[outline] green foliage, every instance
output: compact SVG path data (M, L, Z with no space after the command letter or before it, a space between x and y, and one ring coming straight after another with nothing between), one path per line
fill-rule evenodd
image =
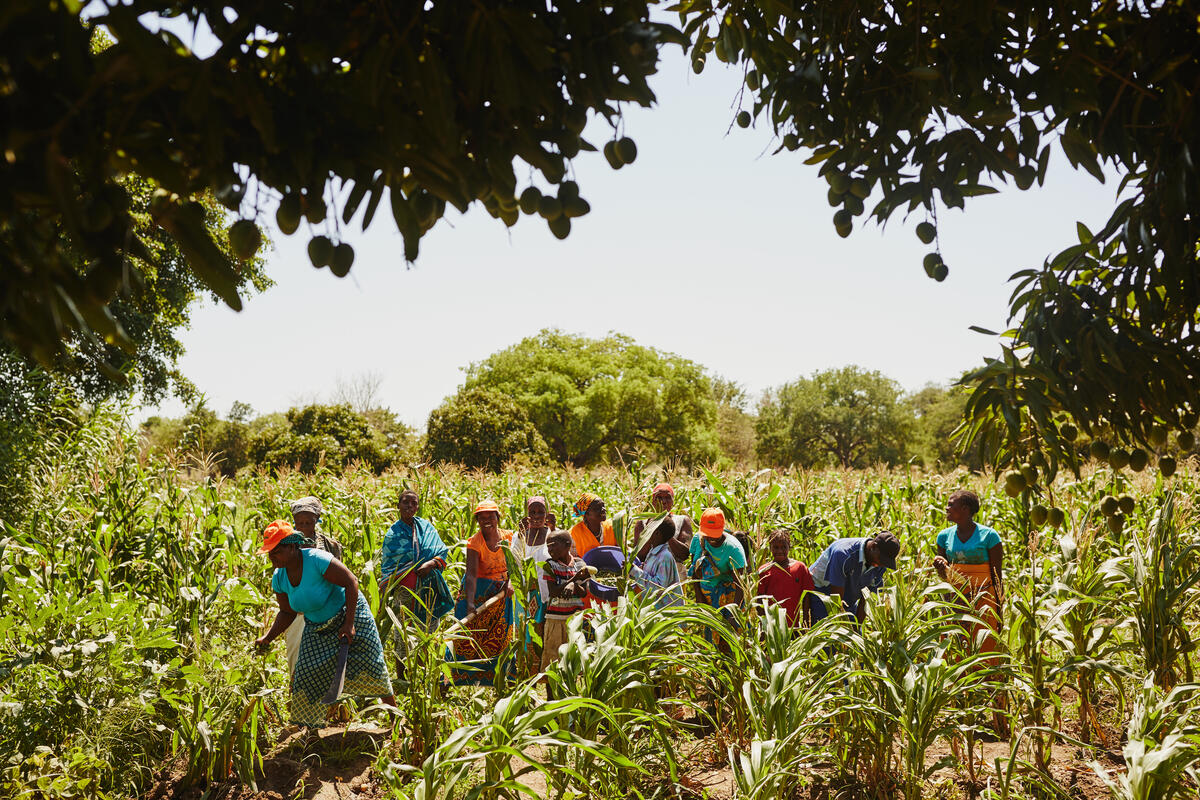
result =
M738 383L715 376L712 380L714 400L717 404L717 415L716 430L720 451L724 461L731 465L748 466L753 463L755 452L755 417L746 410L748 399L744 389Z
M961 385L946 387L931 384L910 395L906 400L916 420L913 445L928 465L946 468L961 464L977 470L982 468L983 462L979 456L977 448L971 448L964 454L955 435L962 423L969 390Z
M343 467L353 461L359 461L375 472L381 471L391 463L382 434L372 428L367 420L347 405L311 405L292 409L285 413L286 431L271 425L254 433L247 452L254 463L275 468L294 466L305 472L313 472L320 465Z
M695 604L661 610L641 597L572 621L568 641L545 676L557 699L543 700L534 674L474 689L429 690L442 673L447 620L429 636L411 633L410 683L396 685L401 721L377 762L392 797L517 797L524 777L538 773L554 795L607 799L679 796L700 759L729 760L734 798L773 798L788 790L817 795L816 775L838 782L835 791L867 798L944 796L931 785L952 770L999 800L1070 795L1080 778L1061 759L1105 757L1067 733L1078 721L1062 688L1088 674L1106 732L1128 721L1125 772L1101 768L1122 800L1194 796L1199 762L1194 687L1182 683L1168 694L1154 685L1155 665L1143 659L1142 607L1148 597L1181 677L1197 655L1177 633L1197 634L1194 537L1198 510L1183 500L1167 508L1170 489L1185 499L1198 491L1195 467L1186 463L1170 484L1143 474L1135 484L1105 468L1047 487L1070 520L1070 538L1031 525L1027 498L1008 499L992 480L960 470L699 472L673 471L677 510L692 515L718 504L761 544L764 530L793 531L793 555L810 564L833 537L880 527L894 530L904 544L897 569L869 599L862 627L838 616L804 632L789 631L782 611L748 599L727 613ZM502 473L412 466L376 475L362 462L338 471L244 470L232 479L186 476L174 462L140 452L120 413L104 408L70 415L41 442L23 522L0 529L0 795L143 797L152 772L170 762L190 785L172 789L234 794L230 772L247 788L257 759L287 721L282 646L258 662L249 646L273 609L267 562L254 551L263 524L287 513L287 499L315 493L325 505L322 527L342 542L346 562L373 609L381 602L374 561L384 532L394 519L397 485L419 488L422 516L433 521L450 547L448 581L455 588L462 579L463 542L474 530L469 509L483 496L499 499L505 527L515 527L524 496L543 493L560 520L580 490L598 491L627 520L638 513L658 475L640 471L509 468ZM929 566L947 495L966 487L981 495L980 520L998 529L1005 546L1004 650L993 667L968 632L975 620ZM1014 728L1011 749L978 766L962 750L997 717ZM1123 531L1110 533L1093 511L1100 495L1126 493L1138 499ZM1136 553L1153 569L1175 572L1136 596L1113 561ZM1051 772L1052 749L1066 742L1084 754L1061 753ZM1024 745L1033 740L1043 752L1029 760ZM1117 698L1134 698L1128 720ZM509 653L523 648L520 628Z
M510 460L520 458L532 463L541 463L549 460L549 450L521 405L505 394L480 387L463 390L448 399L430 414L426 435L425 457L433 461L455 463L468 467L498 471Z
M895 464L903 458L912 425L902 406L899 385L879 373L850 366L839 369L822 371L769 391L761 402L756 426L758 455L767 463L783 465L794 464L808 467L832 464L844 467L862 467L877 463Z
M478 389L509 398L524 409L555 461L576 466L612 463L641 454L658 459L679 459L686 464L704 463L717 455L716 407L704 369L691 361L636 344L631 338L616 333L597 341L552 330L546 330L469 367L463 393Z
M169 452L190 457L197 465L211 458L214 468L228 477L247 467L277 469L294 466L304 472L312 472L324 467L341 469L357 460L376 473L392 465L413 460L416 450L413 432L397 420L389 410L378 408L359 413L346 404L326 405L316 404L251 419L252 410L244 403L235 403L226 419L221 419L202 400L180 419L148 418L142 426L142 445L146 451L160 454Z
M645 79L655 72L660 45L683 39L672 26L650 21L646 0L558 6L526 0L463 9L455 4L385 8L263 6L241 0L220 8L200 4L166 9L159 3L91 4L87 24L80 17L82 2L42 3L19 0L0 19L0 51L7 55L0 132L9 156L0 162L0 292L4 338L23 353L47 365L62 353L64 337L93 334L131 344L112 321L111 302L122 289L134 285L158 260L136 226L121 178L135 171L156 187L150 214L181 248L193 277L237 310L244 269L207 229L195 199L211 188L227 207L253 220L282 194L281 227L294 230L302 215L329 257L314 259L343 274L350 265L332 241L361 208L364 229L386 195L410 261L423 234L441 218L448 203L463 211L476 201L509 224L516 223L517 159L552 184L562 184L571 159L594 147L579 137L591 113L617 123L623 101L649 105L655 99ZM149 30L145 15L184 16L187 26L210 29L217 46L201 57L173 32ZM92 26L103 26L114 39L110 47L92 47ZM90 265L87 276L79 275L77 252ZM579 197L565 194L579 212Z
M747 115L763 119L782 137L781 149L804 149L830 185L839 233L850 234L852 217L865 212L880 223L920 209L935 224L940 208L963 208L968 198L994 193L1007 181L1022 189L1044 182L1052 148L1102 182L1115 173L1121 180L1112 215L1095 234L1080 223L1075 241L1039 268L1018 271L1010 306L1015 328L1000 357L972 375L974 434L1001 465L1036 447L1050 449L1072 468L1075 464L1058 435L1059 414L1070 415L1084 432L1109 429L1120 442L1147 444L1154 425L1176 426L1182 414L1198 414L1194 390L1200 359L1194 340L1200 285L1195 279L1200 238L1200 165L1193 152L1200 137L1200 117L1193 113L1200 63L1193 57L1200 38L1190 4L1097 3L1083 0L1038 4L1004 1L980 7L948 0L901 6L817 0L764 4L686 0L676 7L698 71L710 54L745 71ZM946 278L939 251L926 256L930 277ZM936 242L936 226L917 230L923 241Z

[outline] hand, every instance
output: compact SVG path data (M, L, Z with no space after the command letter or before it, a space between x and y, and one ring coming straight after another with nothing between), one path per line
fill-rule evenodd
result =
M348 618L343 624L341 628L340 637L345 639L349 642L352 643L355 633L355 627L353 618Z
M938 554L933 561L933 566L940 576L945 577L945 571L949 564L946 558Z
M425 578L433 569L436 566L434 561L430 560L420 565L416 570L416 574L419 579Z
M524 531L528 531L530 526L530 517L526 516L521 519L519 526L519 530Z
M473 603L468 603L466 606L466 616L470 616L474 614L476 610L476 605Z
M255 642L255 651L258 656L264 656L269 652L270 646L270 641L265 635L258 638Z
M555 515L551 512L546 514L546 520L549 530L552 531L556 530L556 519Z

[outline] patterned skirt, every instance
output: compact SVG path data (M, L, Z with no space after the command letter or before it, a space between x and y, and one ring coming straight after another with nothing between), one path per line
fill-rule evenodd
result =
M322 700L332 682L336 665L336 657L341 641L339 634L347 612L344 606L332 619L321 623L306 622L293 675L290 714L292 724L320 728L326 722L328 707ZM355 635L349 648L343 696L381 697L393 693L376 624L364 595L360 591L355 612Z
M447 650L447 660L451 662L451 676L455 685L488 685L494 681L498 658L512 638L513 600L509 598L477 614L470 626L463 629ZM476 584L476 608L480 607L497 592L504 590L507 582L478 578ZM455 607L455 618L461 620L467 616L465 596L460 596Z
M726 621L736 627L733 611L725 607L735 603L737 596L737 587L733 584L726 582L722 582L710 589L700 585L697 590L698 601L719 610ZM706 629L703 634L710 641L714 640L712 632Z

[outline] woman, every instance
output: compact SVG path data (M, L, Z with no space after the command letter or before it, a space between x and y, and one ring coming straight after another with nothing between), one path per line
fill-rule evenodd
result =
M971 491L960 490L951 494L946 509L946 517L953 525L938 533L936 541L938 554L935 558L933 564L940 577L960 589L973 604L977 615L985 624L989 631L1000 631L1000 618L999 611L1003 596L1002 572L1003 546L997 531L974 522L974 516L980 508L977 495ZM998 650L996 636L989 632L982 644L981 651L994 652ZM985 626L974 625L971 634L975 637ZM998 658L988 663L998 663Z
M599 546L618 546L612 524L606 520L606 508L603 500L591 493L583 493L574 506L574 515L581 520L571 528L570 533L574 544L576 555L582 558L592 549Z
M274 623L268 632L255 642L260 653L265 653L270 643L288 628L298 613L304 613L306 619L295 669L291 679L292 697L290 712L292 724L320 729L328 711L323 698L334 680L337 652L343 640L350 644L343 688L343 694L372 697L381 696L387 704L396 706L374 619L355 577L342 562L323 550L303 547L307 540L285 521L277 519L265 528L260 552L267 553L275 569L271 582L279 607Z
M483 500L473 510L479 529L467 542L465 575L454 613L457 620L464 621L462 634L452 642L452 677L456 684L488 684L493 682L498 658L511 638L513 611L504 546L512 542L512 532L499 529L500 509L495 501ZM489 605L490 599L502 597Z
M522 562L531 560L534 564L535 584L527 594L526 598L529 608L528 618L533 621L538 640L544 640L545 603L548 598L548 589L540 566L549 559L547 536L556 529L556 520L553 514L548 513L546 499L540 495L528 498L526 505L526 514L521 523L521 530L513 539L511 549L514 556ZM528 664L536 664L537 653L530 640L526 645L531 657Z
M435 627L439 619L453 607L454 602L443 575L448 549L430 521L416 516L419 509L419 496L414 490L406 489L401 494L398 502L400 518L385 534L379 555L381 574L381 592L384 599L382 616L390 609L397 619L416 624L426 635ZM405 672L404 661L410 652L405 626L392 624L391 633L396 655L397 679L403 680ZM393 620L389 617L382 623L385 628Z
M304 546L312 546L329 553L339 561L342 557L342 547L338 541L324 533L319 526L324 511L320 500L313 496L306 496L290 502L294 531L303 535L307 540ZM294 622L287 628L285 640L289 676L294 673L305 622L303 614L298 613Z

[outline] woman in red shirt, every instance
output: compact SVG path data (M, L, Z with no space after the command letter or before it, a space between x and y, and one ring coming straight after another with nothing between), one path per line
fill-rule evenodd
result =
M806 628L811 622L809 593L815 589L814 582L805 563L790 558L791 537L789 531L775 530L769 538L772 560L759 569L758 595L771 597L786 610L789 625L795 627L802 621Z

